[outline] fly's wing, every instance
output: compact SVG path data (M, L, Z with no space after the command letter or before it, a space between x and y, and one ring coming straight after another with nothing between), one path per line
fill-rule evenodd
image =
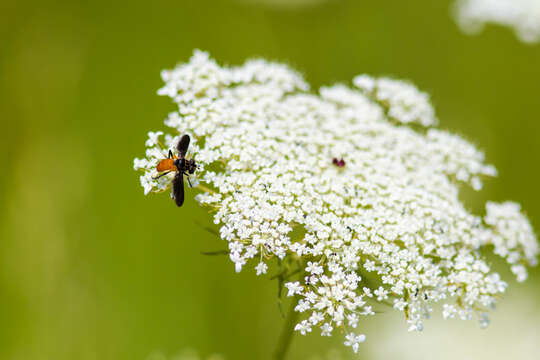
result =
M180 155L180 157L185 157L185 155L189 146L190 140L190 139L189 135L185 134L180 139L177 145L177 149Z
M182 172L177 172L175 177L173 181L173 193L175 202L178 207L182 207L184 200L184 191L183 176Z

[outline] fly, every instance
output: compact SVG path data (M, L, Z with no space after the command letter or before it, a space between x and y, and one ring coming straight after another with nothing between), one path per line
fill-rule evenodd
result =
M197 165L194 159L186 159L185 157L190 141L189 135L185 134L180 139L176 147L179 156L173 154L171 150L169 150L168 157L159 162L156 168L158 172L162 173L154 179L157 179L170 173L175 171L175 176L172 183L173 187L173 197L177 206L182 207L184 200L184 188L183 177L186 175L190 187L192 187L189 176L195 172Z

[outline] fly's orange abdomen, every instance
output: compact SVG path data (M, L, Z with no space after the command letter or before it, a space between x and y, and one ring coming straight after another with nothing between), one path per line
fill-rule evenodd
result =
M175 165L174 164L174 160L172 159L164 159L160 161L157 166L157 170L158 172L171 171L176 171L177 169Z

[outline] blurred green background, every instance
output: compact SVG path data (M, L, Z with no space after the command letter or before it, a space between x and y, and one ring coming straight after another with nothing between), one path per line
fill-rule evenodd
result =
M189 347L205 355L216 352L231 360L270 359L282 322L276 304L276 283L247 271L237 275L226 257L204 257L199 252L221 249L224 245L195 223L211 220L190 198L181 210L166 195L145 197L131 161L143 155L147 131L163 129L162 121L175 105L155 93L161 85L160 70L188 60L194 48L206 50L222 64L238 64L253 56L286 62L302 72L314 88L336 82L347 82L358 73L408 78L431 95L442 126L478 144L501 173L498 179L488 181L482 193L464 192L468 207L480 212L486 199L520 201L538 232L540 228L540 192L538 184L540 151L540 46L522 45L508 28L490 27L477 37L462 35L449 15L450 1L415 1L277 0L120 2L116 1L1 1L0 6L0 103L3 137L1 143L0 214L0 359L18 360L53 359L145 360L156 351L168 356ZM539 271L535 268L526 284L512 284L487 330L480 330L476 322L430 320L422 334L408 334L402 317L389 310L362 323L368 337L360 358L380 359L489 358L536 358L540 344ZM289 359L326 359L330 348L337 348L343 358L358 358L342 346L342 337L322 338L316 333L294 339ZM509 279L507 268L497 263L496 267Z

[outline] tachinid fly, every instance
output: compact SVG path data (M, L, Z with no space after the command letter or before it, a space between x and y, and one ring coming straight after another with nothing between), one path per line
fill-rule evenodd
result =
M171 150L169 150L168 157L160 161L157 166L157 171L161 173L156 179L166 175L172 172L176 173L172 183L173 187L173 192L172 192L175 202L178 207L182 206L184 201L184 191L183 176L186 175L190 187L192 187L189 176L195 172L197 165L194 159L186 159L185 157L190 141L189 135L185 134L180 139L176 147L179 156L173 154Z

